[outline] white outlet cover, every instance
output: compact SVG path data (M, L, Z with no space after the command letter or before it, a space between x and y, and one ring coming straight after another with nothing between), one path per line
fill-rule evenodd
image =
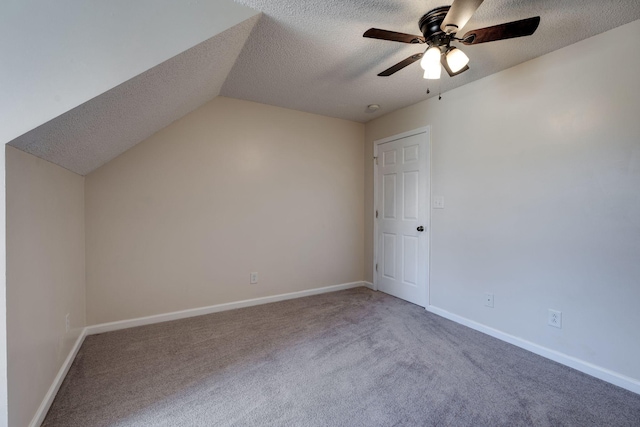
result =
M258 282L258 274L257 272L253 272L251 273L250 274L250 284L257 284Z
M494 295L490 293L485 293L484 296L485 294L484 304L485 306L493 308L494 306Z
M562 328L562 312L557 310L549 309L548 312L548 325L558 328Z

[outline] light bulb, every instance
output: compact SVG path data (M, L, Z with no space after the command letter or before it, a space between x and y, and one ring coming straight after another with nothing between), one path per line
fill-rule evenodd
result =
M434 64L440 64L440 58L441 52L439 48L434 46L435 47L429 47L424 54L421 60L420 65L425 71L434 66Z
M452 73L456 73L464 68L468 64L469 60L468 56L464 52L457 48L453 47L447 52L446 57L447 64Z

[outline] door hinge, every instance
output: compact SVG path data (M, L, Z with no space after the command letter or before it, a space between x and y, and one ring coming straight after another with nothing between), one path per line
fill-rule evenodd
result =
M375 213L375 218L378 218L378 210L376 210Z
M378 272L378 265L376 262L375 267L376 272Z
M374 160L376 165L378 165L378 157L377 156L373 158Z

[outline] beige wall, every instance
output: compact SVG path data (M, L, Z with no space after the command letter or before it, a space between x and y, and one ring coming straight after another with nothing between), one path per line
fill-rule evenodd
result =
M373 186L372 149L374 140L427 125L432 127L432 196L445 196L445 210L432 210L430 302L433 306L640 381L638 326L640 315L636 302L640 301L640 222L640 120L640 80L636 77L640 66L640 56L631 53L640 50L640 20L624 26L443 94L442 100L431 99L370 122L366 125L365 176L365 278L372 280ZM550 307L563 312L563 329L547 327L547 311ZM495 309L483 306L483 292L495 293Z
M85 324L84 203L84 178L12 147L6 146L7 262L7 318L9 426L27 426L31 420ZM65 330L65 316L69 312L71 328L68 334Z
M87 317L90 324L113 321L362 280L363 262L363 176L364 125L357 123L227 98L219 97L164 129L86 177L87 295ZM259 284L249 285L249 273L259 272Z
M5 150L0 150L0 182L0 224L4 224L0 229L0 426L8 425L7 368L7 339L6 284L6 217L6 154Z

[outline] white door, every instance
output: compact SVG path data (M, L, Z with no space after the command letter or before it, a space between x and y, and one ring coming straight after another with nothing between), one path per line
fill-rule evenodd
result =
M429 132L427 128L405 136L401 136L377 142L377 156L376 189L377 193L376 214L377 236L376 283L379 290L424 307L428 304L428 269L429 199Z

